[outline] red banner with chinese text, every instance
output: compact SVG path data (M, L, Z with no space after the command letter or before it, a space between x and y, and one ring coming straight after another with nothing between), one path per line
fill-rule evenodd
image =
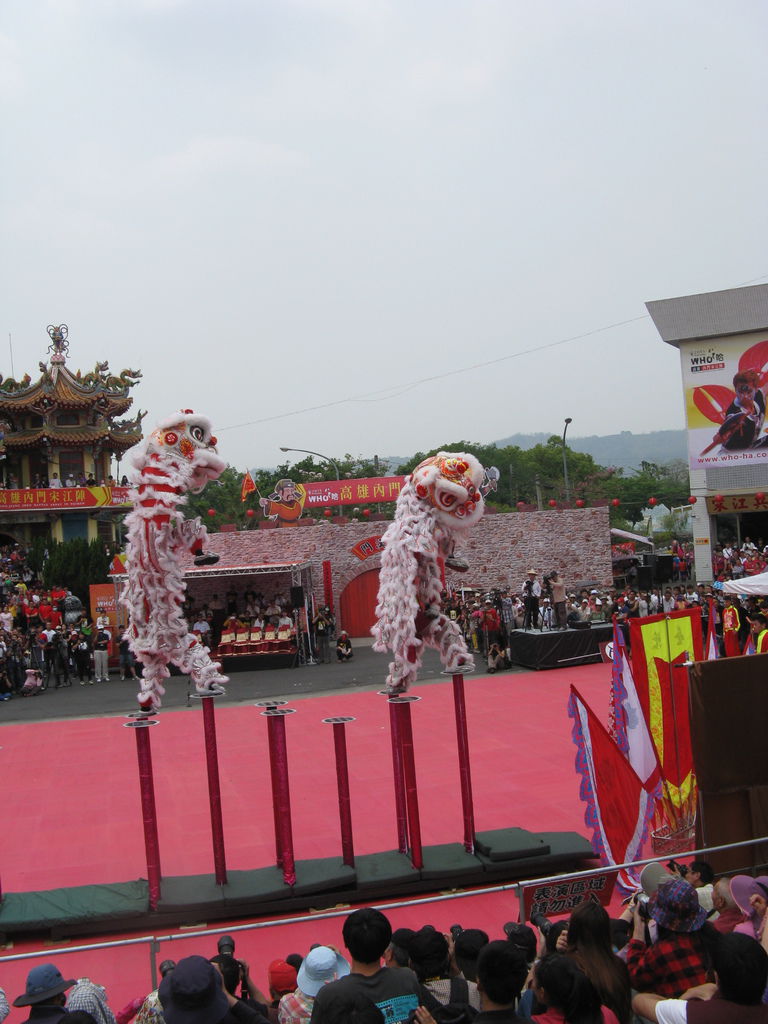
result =
M592 900L606 907L610 904L618 872L607 872L564 881L559 883L535 884L523 887L520 911L520 922L530 921L532 914L540 914L546 917L566 915L585 901Z
M124 507L129 505L127 487L98 487L4 489L0 489L0 512L9 512L69 509L92 509L108 507Z
M350 480L309 482L302 485L306 491L305 508L393 502L397 500L406 478L405 476L357 479Z
M768 487L765 492L758 492L754 494L730 495L719 495L707 497L706 502L708 514L739 512L768 511Z

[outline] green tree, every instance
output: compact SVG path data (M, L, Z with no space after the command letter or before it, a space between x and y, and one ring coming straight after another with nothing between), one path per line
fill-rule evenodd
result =
M103 541L97 539L90 542L80 538L62 542L51 539L37 538L30 550L30 565L41 578L46 588L58 585L70 590L87 606L89 601L89 586L109 581L110 556Z

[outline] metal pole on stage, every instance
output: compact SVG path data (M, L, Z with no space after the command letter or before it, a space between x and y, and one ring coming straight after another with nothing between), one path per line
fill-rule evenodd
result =
M268 719L268 742L272 798L274 829L276 849L276 862L279 867L283 867L281 840L281 832L279 818L279 783L276 762L273 752L273 733ZM264 700L256 703L254 706L268 710L283 707L288 703L284 700Z
M401 742L397 710L391 699L388 702L390 706L390 724L393 770L393 775L398 845L399 853L407 854L409 845L408 838L406 799ZM387 690L382 690L380 694L388 696Z
M274 706L284 702L274 702L260 714L267 718L271 769L272 773L274 814L276 833L276 846L278 854L278 865L282 867L285 884L294 885L296 881L292 829L285 724L284 717L295 713L295 709Z
M214 701L220 694L216 692L194 694L192 698L201 699L203 713L204 735L208 784L216 885L227 885L227 877L221 799Z
M148 718L144 714L139 714L124 726L135 730L143 825L147 866L149 894L149 908L156 911L160 896L161 875L157 817L154 789L149 727L158 724L156 720Z
M475 830L471 773L463 674L452 674L458 754L464 830L464 847L467 852L474 853L475 841Z
M408 825L408 832L410 840L410 853L413 866L418 869L423 868L423 861L417 788L410 704L422 698L416 696L403 695L390 698L389 703L395 706L398 719L398 729L405 787Z
M354 855L348 765L345 731L347 723L355 721L354 716L342 716L323 719L323 724L329 724L333 725L335 760L336 767L343 864L354 867Z

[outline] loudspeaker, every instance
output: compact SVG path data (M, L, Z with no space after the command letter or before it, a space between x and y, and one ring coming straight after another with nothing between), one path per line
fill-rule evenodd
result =
M291 604L294 608L303 606L304 602L304 591L302 586L292 586L290 589L290 598Z
M577 630L587 630L591 628L591 623L587 621L575 621L569 624L569 628Z
M647 590L651 589L653 585L653 568L650 566L642 565L637 568L637 585L638 589Z

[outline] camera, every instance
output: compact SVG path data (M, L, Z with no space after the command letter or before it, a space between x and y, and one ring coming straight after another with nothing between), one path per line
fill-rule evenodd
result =
M666 865L668 869L671 873L678 873L681 877L686 878L688 871L688 867L679 863L672 859Z
M459 924L452 924L449 930L452 937L455 941L458 936L463 932L463 927Z
M541 913L533 913L530 917L531 924L538 928L544 937L546 937L552 927L553 923L551 920Z
M647 921L649 918L649 896L645 893L642 892L637 894L635 901L636 906L638 907L639 915L643 920Z

